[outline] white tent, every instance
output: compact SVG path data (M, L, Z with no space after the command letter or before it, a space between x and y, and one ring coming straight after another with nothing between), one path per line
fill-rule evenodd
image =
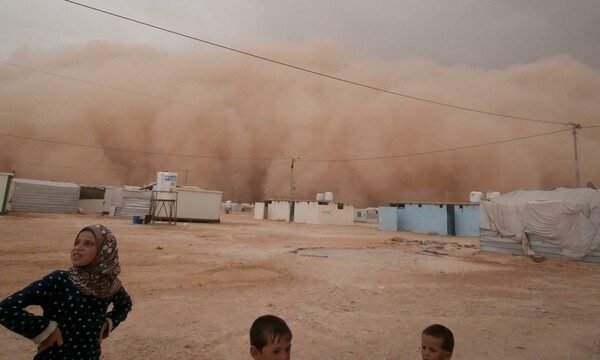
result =
M561 188L549 191L528 191L518 190L481 203L480 227L482 231L482 250L488 245L484 243L492 238L486 238L485 234L491 233L516 242L521 246L525 254L532 255L538 252L531 244L531 239L538 239L551 244L558 254L571 259L581 259L594 252L600 251L600 233L598 229L600 225L600 191L586 188L579 189Z

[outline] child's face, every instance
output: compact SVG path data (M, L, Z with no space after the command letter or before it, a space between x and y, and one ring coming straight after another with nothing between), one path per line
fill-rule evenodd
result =
M276 342L272 342L264 346L260 352L255 346L252 346L250 350L252 358L255 360L291 360L291 341L285 340L280 337L276 339Z
M423 360L448 360L452 357L452 353L447 351L442 348L442 343L443 339L434 337L426 334L422 334L422 339L421 352Z
M92 263L96 257L97 251L96 244L96 240L92 232L84 231L79 234L74 243L73 247L71 251L71 259L72 265L76 267L80 267L88 265Z

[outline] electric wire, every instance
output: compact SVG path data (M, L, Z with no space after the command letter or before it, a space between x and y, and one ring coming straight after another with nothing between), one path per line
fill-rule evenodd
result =
M564 129L555 131L509 139L500 140L486 143L463 146L459 147L436 150L420 152L401 154L382 156L358 158L336 159L301 159L298 161L315 162L344 162L357 161L380 160L405 157L409 157L427 155L462 150L493 145L517 141L555 134L563 132L571 131L571 129Z
M484 143L444 149L412 153L381 156L359 158L333 159L313 159L295 158L296 161L315 162L344 162L391 159L395 158L419 156L447 152L462 150L524 140L564 132L571 131L571 129L564 129L555 131L536 134L515 138L493 141ZM180 157L185 157L209 159L224 160L287 160L286 163L290 162L293 157L227 157L202 155L184 154L165 153L137 150L110 148L106 148L98 146L51 140L14 135L12 134L0 133L1 136L27 140L57 144L97 149L101 150L136 153L141 154Z
M337 81L365 88L398 96L414 100L450 108L498 117L515 119L525 121L552 124L557 125L570 126L567 123L517 116L476 109L423 98L393 91L326 74L266 57L230 47L189 35L152 24L112 12L70 0L65 0L66 2L135 23L179 36L213 46L275 64Z
M8 62L0 60L1 64L39 73L81 83L105 88L144 97L155 99L162 101L183 105L196 108L210 112L216 112L234 116L241 118L275 124L282 126L296 128L314 132L327 132L345 136L351 136L365 138L365 134L356 134L325 128L326 129L299 125L292 123L273 120L243 114L232 111L204 107L193 103L178 100L149 94L105 84L48 71ZM374 141L377 139L371 137Z
M314 131L320 131L322 130L299 125L261 118L242 114L236 112L205 107L189 102L163 97L114 86L74 77L57 73L8 62L0 60L0 64L14 67L36 72L69 80L74 81L118 91L158 100L192 107L211 112L218 112L243 118L277 124L285 126L302 128Z
M166 29L99 9L71 1L65 1L144 25L219 47L289 67L334 79L369 88L436 104L453 107L459 109L478 112L486 114L530 121L534 121L565 125L573 125L569 123L560 123L536 119L524 118L482 111L428 100L394 92L338 78L256 55L217 44ZM226 160L277 160L290 159L287 157L229 157L183 154L166 153L116 148L110 148L27 137L10 134L0 133L1 136L66 145L85 147L104 150L137 153L153 155ZM524 140L530 138L548 135L570 130L566 129L557 131L527 136L453 148L405 154L359 158L339 159L297 159L301 161L326 162L342 162L355 161L376 160L432 154L493 145L501 143ZM171 102L192 106L211 111L222 111L218 110L205 108L195 104L147 94L81 79L5 62L0 60L0 63L64 78L111 89ZM232 112L224 112L243 117L282 124L278 122L255 118ZM582 128L596 128L600 126L587 126ZM117 170L102 169L106 171L121 171ZM279 166L290 162L286 162L272 167ZM92 171L101 169L88 169Z
M90 168L75 166L54 165L48 164L44 164L20 161L0 160L0 162L22 165L41 167L69 169L92 171L106 171L115 172L138 173L154 173L156 170L150 170L123 168L117 168L113 169L107 168ZM265 170L277 167L291 163L291 159L282 163L279 163L260 168L261 170ZM203 170L195 169L169 169L169 171L176 172L192 172L190 173L199 172ZM238 174L252 172L256 170L254 169L250 170L238 172L233 172L234 175Z
M148 151L128 149L124 149L108 147L104 147L92 145L82 144L52 140L22 136L4 133L0 133L1 136L40 142L88 148L97 149L105 151L111 151L135 153L140 154L164 156L210 159L227 160L282 160L290 158L288 157L231 157L215 156L203 155L185 154L167 153Z

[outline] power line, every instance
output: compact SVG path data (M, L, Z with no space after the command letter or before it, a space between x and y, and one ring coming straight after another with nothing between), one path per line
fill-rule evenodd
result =
M0 161L7 163L24 165L42 167L60 168L67 169L83 170L94 171L111 171L118 172L116 171L131 172L148 172L151 170L133 170L125 168L116 169L94 168L90 168L71 166L54 165L35 163L19 161L1 160Z
M128 173L154 173L154 170L134 170L127 168L118 168L114 169L106 168L90 168L74 166L55 165L18 161L0 160L0 162L31 166L70 169L80 170L95 171L127 172ZM282 166L290 163L289 159L283 163L279 163L262 168L260 170L268 170L266 169ZM187 169L183 170L179 169L171 169L168 171L177 172L198 172L202 170ZM247 170L249 171L234 172L230 174L236 175L243 173L248 173L256 170Z
M193 103L178 100L144 93L128 89L113 86L88 80L78 78L35 68L3 61L0 60L0 64L2 64L40 73L87 84L136 95L172 103L193 107L212 112L218 112L243 118L277 124L285 126L302 128L314 131L321 131L323 130L278 121L255 117L238 113L233 111L229 111L204 107Z
M284 160L290 157L233 157L213 156L199 155L185 154L165 153L148 151L138 150L103 147L91 145L57 141L16 135L3 133L0 133L0 136L8 137L26 140L50 143L64 145L81 147L97 149L105 151L112 151L136 153L141 154L166 156L181 157L226 160Z
M0 60L0 64L40 73L90 85L101 87L122 92L150 98L172 103L188 106L211 112L218 112L246 119L276 124L282 126L292 127L314 132L327 132L349 136L365 138L364 134L356 134L324 128L316 128L268 119L242 114L232 111L223 110L204 107L193 103L178 100L149 94L105 84L61 74L12 63L3 61Z
M162 27L138 20L94 7L69 0L65 0L66 2L83 7L112 16L169 33L220 48L255 58L286 67L349 84L410 99L424 102L440 106L492 116L515 119L525 121L544 123L569 126L569 123L558 122L510 115L470 108L418 97L397 92L365 84L330 75L287 63L233 48L209 41Z
M319 130L311 128L254 117L241 114L234 112L207 108L191 103L153 95L86 80L21 65L3 61L0 60L0 64L2 64L57 77L69 80L129 93L136 95L157 99L162 101L175 103L198 108L209 111L221 112L232 115L250 119L275 123L280 125L295 126L309 130ZM109 148L57 141L19 136L10 134L4 134L0 133L0 136L4 136L36 141L55 143L65 145L87 147L97 149L117 151L135 152L154 155L189 157L212 158L226 160L226 159L237 160L271 160L288 159L286 158L253 158L217 157L193 155L147 152L147 151L132 150ZM308 161L346 161L377 160L389 157L373 157L375 158L345 159L337 160L333 159L305 160ZM422 153L410 154L395 156L397 155L389 156L392 157L407 156L427 154L431 152L424 152ZM476 147L496 144L495 142L476 145L472 145ZM593 128L599 128L599 126L581 126L580 129ZM520 140L521 138L506 140L513 141ZM460 148L446 150L449 151L460 150ZM439 150L432 153L446 151L444 150ZM325 131L331 131L326 129Z
M34 141L45 142L63 145L84 147L89 148L111 151L130 152L142 154L168 156L228 160L286 160L285 162L271 166L274 167L286 164L290 162L290 157L226 157L183 154L176 154L124 149L112 148L105 148L97 146L64 142L34 138L9 134L0 133L0 136L3 136ZM555 131L509 139L495 141L453 148L413 153L361 158L335 159L311 159L303 158L297 161L316 162L347 162L356 161L381 160L395 158L417 156L433 154L467 149L487 146L517 141L569 131L572 129L564 129Z
M455 151L486 146L494 145L504 143L517 141L564 132L571 131L571 129L565 129L556 131L538 134L521 137L517 138L501 140L479 144L465 146L453 148L421 152L393 155L373 157L361 158L339 159L303 159L300 161L317 162L345 162L356 161L379 160L395 158L427 155L446 152Z

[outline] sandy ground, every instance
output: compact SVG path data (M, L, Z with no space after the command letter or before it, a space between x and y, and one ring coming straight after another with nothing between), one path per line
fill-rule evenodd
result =
M478 252L478 238L459 238L410 233L379 231L376 225L322 226L255 220L247 214L223 214L221 224L135 225L128 219L89 215L25 214L13 213L0 218L0 297L5 297L55 269L68 269L70 247L76 233L85 225L100 222L111 228L118 238L122 268L121 280L135 303L130 316L103 344L103 359L249 359L248 327L257 316L269 313L284 317L293 331L293 359L420 359L420 330L431 323L442 323L451 328L456 338L455 359L600 359L600 265L550 259L537 263L526 257ZM32 359L34 344L2 327L0 331L0 359Z

